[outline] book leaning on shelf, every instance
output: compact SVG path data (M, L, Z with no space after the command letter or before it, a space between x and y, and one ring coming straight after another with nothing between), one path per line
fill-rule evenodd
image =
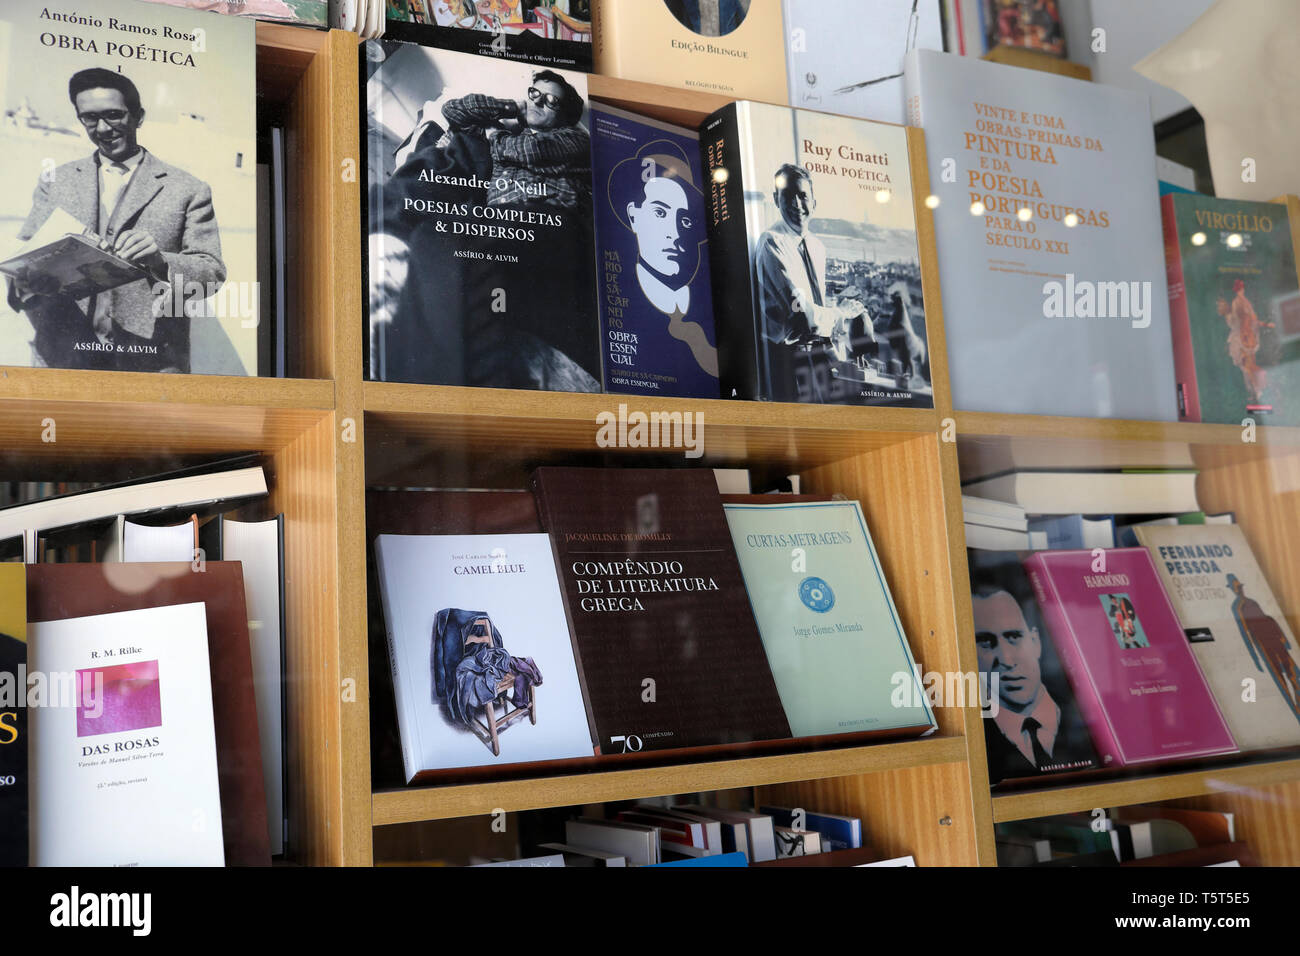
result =
M6 276L5 304L0 307L0 365L255 376L259 367L256 182L255 24L250 20L128 0L98 0L94 17L68 16L52 24L39 4L8 4L0 14L0 59L9 64L12 119L0 132L0 217L23 222L15 233L0 237L0 272Z
M436 49L399 40L371 41L364 46L368 194L370 378L382 381L599 393L601 365L595 298L595 265L592 217L592 161L586 75Z
M747 400L930 408L933 402L918 226L918 173L926 165L920 137L893 125L744 101L722 108L701 125L700 149L710 179L709 228L715 299L728 305L717 313L722 398Z
M954 405L969 411L1177 421L1168 300L1162 256L1154 138L1147 99L1126 90L920 48L908 54L904 71L910 124L924 128L935 207L933 217ZM956 156L955 182L946 165Z

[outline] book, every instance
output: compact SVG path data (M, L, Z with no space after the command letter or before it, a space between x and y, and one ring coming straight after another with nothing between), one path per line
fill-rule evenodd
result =
M30 623L30 666L34 672L63 676L71 699L31 710L31 865L42 866L223 865L225 861L204 605L181 605Z
M859 818L833 814L820 813L798 809L760 806L758 812L770 816L777 826L794 830L804 830L818 833L824 853L847 849L860 849L863 845L862 823Z
M1181 629L1206 678L1240 749L1248 751L1300 745L1300 654L1286 618L1239 526L1206 525L1136 526L1132 529L1138 545L1147 549L1180 622Z
M286 769L284 758L285 700L283 690L284 657L286 652L285 627L284 515L260 521L239 521L223 515L204 526L208 530L205 560L237 562L242 566L244 583L260 749L266 797L269 844L272 856L283 855L287 838Z
M777 859L817 855L822 852L821 837L817 831L796 830L778 825L774 829Z
M899 124L905 123L903 88L903 60L907 51L917 48L943 50L939 0L782 0L787 36L789 102L792 106Z
M698 133L597 103L591 106L598 292L604 385L607 392L674 397L719 398L718 351L714 325L704 190L708 187L701 168Z
M737 852L715 855L709 855L692 859L672 860L652 865L659 867L696 867L719 868L734 868L747 867L749 863L745 854Z
M1108 549L1116 547L1116 530L1113 516L1089 516L1081 514L1072 514L1032 519L1029 524L1031 530L1044 532L1047 537L1047 548L1054 550L1090 550L1094 548Z
M173 525L148 525L128 520L120 514L112 521L106 534L99 543L98 560L109 562L189 562L196 560L197 516L192 516L188 521Z
M780 0L591 0L595 38L595 67L598 74L740 98L785 104L788 95L784 47L785 33Z
M260 314L257 258L255 24L250 18L214 16L177 6L126 0L98 0L91 16L77 10L52 20L43 5L7 4L0 14L0 57L9 67L5 107L11 118L0 131L0 218L21 222L0 236L0 271L6 275L6 303L0 306L0 364L22 366L252 376L258 375Z
M1020 471L963 485L963 493L986 497L1020 506L1028 513L1037 515L1084 514L1159 514L1200 511L1196 496L1196 470L1161 470L1146 472L1049 472Z
M932 733L937 726L860 506L855 500L781 505L724 504L724 511L766 655L793 736L804 737L869 732L906 736Z
M1018 551L1029 550L1032 546L1029 531L1022 531L966 522L964 526L966 548L997 551Z
M737 102L720 109L701 125L701 152L711 181L708 218L715 298L728 306L717 310L722 397L745 400L932 407L933 402L917 229L912 163L924 165L923 155L912 156L908 132L897 126L752 102Z
M242 568L236 563L208 562L202 572L195 571L192 564L45 564L28 566L28 615L32 622L57 621L186 604L199 604L205 618L209 681L201 685L187 682L181 686L182 695L208 695L215 733L220 812L219 823L227 866L269 866L268 832ZM187 814L186 827L196 825L197 819ZM213 825L210 816L203 825Z
M459 52L519 61L537 66L592 72L594 62L590 0L563 0L549 4L528 0L492 0L488 4L469 0L386 0L387 37L415 41Z
M323 28L328 26L328 16L329 0L144 0L144 2L159 3L196 11L213 12L235 16L242 16L275 22L284 22Z
M789 738L791 733L753 616L712 471L705 469L640 469L540 467L531 478L542 521L551 538L585 697L600 754L610 754L755 743Z
M969 523L986 524L992 526L1002 526L1015 530L1028 530L1028 524L1025 510L1017 505L986 498L981 498L963 494L961 499L964 518ZM1003 526L1001 521L1010 522Z
M928 50L909 52L905 69L909 122L925 130L934 208L934 223L954 405L968 411L1177 421L1169 314L1161 249L1154 141L1147 99L1129 91Z
M0 867L23 867L28 863L28 722L26 674L27 646L26 579L22 563L0 563Z
M577 818L565 822L565 842L570 845L588 848L625 857L628 866L647 866L660 862L660 848L657 828L637 824L588 818Z
M380 535L375 542L376 564L381 587L405 771L409 783L449 769L592 757L593 745L549 542L545 534L464 536Z
M968 550L968 558L973 620L988 771L991 783L1034 778L1049 774L1095 769L1100 765L1087 726L1061 662L1053 632L1046 626L1019 553Z
M566 867L583 867L600 868L627 867L626 858L620 855L605 852L598 850L574 846L562 843L543 843L538 846L538 850L551 850L563 855Z
M370 301L370 379L383 381L582 392L600 392L601 366L596 304L590 128L586 75L431 48L395 39L365 43L362 62L366 117L369 257L366 264Z
M730 839L732 846L727 852L744 852L751 864L777 859L774 824L773 818L765 814L687 804L680 808L720 821L724 824L724 846ZM743 826L747 847L741 848L736 829L731 829L732 837L728 837L728 827Z
M1179 194L1162 197L1164 240L1180 420L1240 425L1247 418L1271 424L1300 425L1300 336L1286 337L1285 306L1300 294L1300 279L1287 204L1214 198L1197 194Z
M981 0L980 15L985 34L984 49L989 50L1001 46L1032 50L1062 58L1066 56L1066 44L1057 0Z
M1103 767L1113 768L1178 758L1204 757L1237 752L1237 746L1185 637L1148 552L1142 548L1103 551L1101 559L1085 551L1037 552L1024 561L1039 605L1051 631Z
M0 539L25 532L37 532L128 515L166 512L171 509L213 505L217 502L229 503L265 495L267 490L265 475L260 466L234 467L244 461L240 459L207 467L200 467L91 489L87 491L22 503L0 509Z

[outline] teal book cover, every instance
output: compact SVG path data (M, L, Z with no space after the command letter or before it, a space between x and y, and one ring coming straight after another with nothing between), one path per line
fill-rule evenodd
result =
M796 737L913 729L924 734L936 725L858 502L848 501L764 505L726 504L726 515L761 638L791 730Z

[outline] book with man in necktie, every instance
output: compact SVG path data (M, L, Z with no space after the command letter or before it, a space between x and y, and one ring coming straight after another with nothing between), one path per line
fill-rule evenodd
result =
M919 132L888 124L745 101L726 106L704 122L700 138L701 158L709 177L707 221L718 325L721 396L726 399L933 408L926 315L929 300L920 264L918 222L930 213L920 202L928 191L912 174L925 169L924 148Z
M971 584L972 606L990 782L1003 786L1044 775L1086 771L1100 768L1089 734L1057 652L1054 637L1045 624L1021 559L1029 555L1011 551L972 549L967 549Z

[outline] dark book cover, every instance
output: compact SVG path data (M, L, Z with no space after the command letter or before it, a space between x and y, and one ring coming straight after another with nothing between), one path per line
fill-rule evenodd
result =
M1087 729L1050 634L1041 615L1019 553L968 549L975 636L981 687L988 768L991 783L1051 774L1094 769L1100 766Z
M931 408L933 400L909 144L904 127L742 100L715 113L701 127L700 153L710 181L707 216L716 299L728 306L717 311L722 397L745 400Z
M575 0L566 12L540 0L492 0L486 3L473 0L387 0L386 37L424 43L449 50L589 73L593 71L593 41L590 5L586 0Z
M602 755L747 743L791 737L789 728L749 604L713 473L708 470L540 468L533 475L541 520L551 536L590 716Z
M29 861L28 818L28 743L25 675L27 658L26 623L25 566L21 564L2 564L0 568L0 867L25 867Z
M35 623L117 612L201 602L205 605L225 858L228 866L270 865L267 815L242 567L238 562L207 562L201 572L191 564L37 564L28 566L27 587L28 618Z
M1181 420L1238 425L1247 417L1263 423L1300 426L1300 279L1287 204L1233 200L1188 193L1163 196L1162 206L1171 324Z
M705 398L719 398L718 364L704 207L707 184L701 168L698 133L596 103L592 109L597 271L605 390L612 393Z
M592 216L592 179L586 75L450 51L394 40L363 43L360 55L367 165L367 281L369 289L369 376L381 381L580 392L601 391Z

